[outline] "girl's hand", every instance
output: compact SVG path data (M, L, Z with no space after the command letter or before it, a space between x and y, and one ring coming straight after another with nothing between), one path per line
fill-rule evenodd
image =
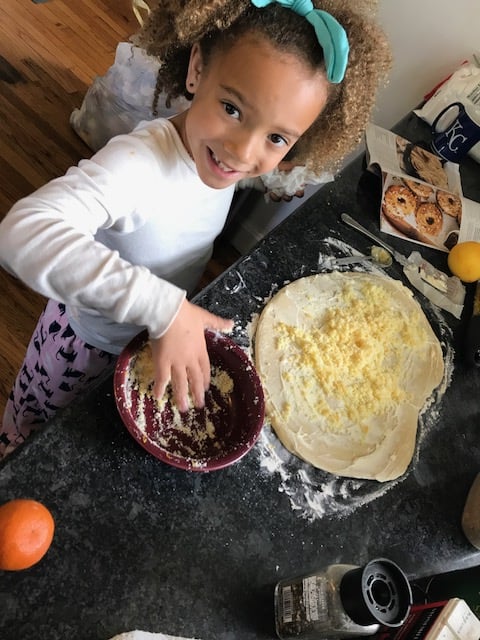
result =
M161 338L151 340L152 353L155 376L154 394L158 399L162 397L169 382L172 384L174 400L181 412L187 411L189 407L188 396L189 389L193 399L195 407L200 408L204 407L204 395L210 384L210 363L207 351L204 332L207 328L220 331L231 331L233 327L233 321L216 316L196 305L184 300L176 317L167 331Z

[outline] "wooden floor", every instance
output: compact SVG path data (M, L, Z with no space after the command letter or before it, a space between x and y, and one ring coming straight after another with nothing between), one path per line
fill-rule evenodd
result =
M84 157L90 157L91 151L70 128L69 117L73 109L80 106L85 92L96 75L103 75L113 62L117 44L128 39L139 27L131 8L131 0L51 0L35 3L31 0L1 0L0 5L0 220L5 215L14 202L63 172ZM45 300L0 269L0 417L13 380L22 361L25 349ZM203 285L216 276L239 255L231 248L220 245L202 281Z

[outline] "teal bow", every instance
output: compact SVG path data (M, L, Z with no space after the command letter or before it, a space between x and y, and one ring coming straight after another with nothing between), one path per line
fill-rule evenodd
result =
M251 0L253 5L259 8L263 8L272 3L275 2L284 7L292 10L296 13L306 18L310 24L314 27L318 41L323 50L328 80L333 83L340 83L343 79L347 65L348 60L349 46L347 36L345 30L332 15L323 10L315 9L311 0Z

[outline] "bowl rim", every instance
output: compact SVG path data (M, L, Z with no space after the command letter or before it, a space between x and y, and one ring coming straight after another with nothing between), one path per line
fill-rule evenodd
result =
M244 368L252 384L252 398L255 398L254 409L251 413L252 424L249 437L225 455L197 462L193 459L180 456L170 453L148 438L139 428L133 416L128 409L125 394L126 385L125 381L131 360L149 340L148 333L146 329L135 336L122 351L117 360L113 378L114 394L117 410L124 425L134 440L153 456L169 465L183 470L205 472L223 469L238 461L251 450L259 437L265 421L265 401L263 387L253 362L247 354L235 341L225 334L207 329L205 335L208 352L225 348L229 350Z

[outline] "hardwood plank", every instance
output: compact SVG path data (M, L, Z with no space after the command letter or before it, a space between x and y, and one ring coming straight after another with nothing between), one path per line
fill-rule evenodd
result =
M18 63L21 72L22 58L41 59L43 68L55 77L59 83L65 82L64 91L70 91L68 74L59 75L59 69L67 69L70 73L70 80L75 77L88 86L95 75L103 74L113 62L115 50L119 40L128 38L138 27L132 11L129 19L125 10L121 13L123 38L119 38L119 29L115 30L109 27L115 21L108 13L109 9L105 5L102 12L98 3L94 10L87 11L82 1L70 7L68 3L55 0L44 5L32 6L29 0L7 0L7 5L0 5L0 32L2 36L2 47L8 47L10 54L16 51L16 57L12 64ZM10 3L17 3L12 16ZM124 9L129 3L123 3ZM77 9L83 12L79 15Z
M0 199L0 220L18 199L32 191L32 184L23 174L10 164L10 160L6 155L2 149L1 140L0 143L0 174L1 178Z
M0 81L4 82L8 84L15 84L23 81L22 75L2 56L0 54Z
M115 20L110 17L110 10L96 1L90 4L84 1L80 7L59 3L51 3L52 15L64 25L64 33L59 34L63 42L65 33L70 41L72 28L76 37L82 40L82 49L90 48L93 69L98 63L98 55L101 51L106 57L110 56L113 63L113 56L118 40L124 37L127 30L129 36L139 29L139 25L130 9L129 16L123 15L125 28L118 29L118 15ZM96 21L95 30L91 29L92 20Z
M107 25L117 37L119 41L124 41L139 29L139 25L132 9L131 0L96 0L84 0L82 5L90 12Z
M81 47L81 41L76 41L73 35L72 50L68 58L65 58L65 45L59 47L57 43L58 39L55 25L44 19L43 11L45 7L39 6L34 7L34 16L30 15L31 11L25 5L24 0L19 0L14 21L8 16L6 7L0 9L0 30L2 46L7 48L2 50L2 55L10 61L13 66L22 71L29 72L23 68L25 61L31 58L38 61L58 82L62 82L62 76L58 74L58 69L65 68L69 69L68 64L75 48ZM87 85L92 77L92 70L81 64L74 70L81 82ZM63 87L66 92L71 88L67 85ZM9 55L5 55L4 51L8 51ZM69 77L64 74L64 78Z
M24 354L34 328L45 303L45 299L37 293L33 292L20 282L0 269L0 289L2 300L0 308L0 416L2 415L9 392L23 360Z
M0 132L2 139L2 146L4 158L16 163L17 168L27 177L33 188L37 188L50 179L62 174L72 163L72 154L68 149L60 148L56 142L57 135L52 125L44 120L35 121L35 111L32 112L32 119L27 121L25 127L12 129L12 125L16 115L21 116L23 111L20 109L11 116L6 115L0 123Z

